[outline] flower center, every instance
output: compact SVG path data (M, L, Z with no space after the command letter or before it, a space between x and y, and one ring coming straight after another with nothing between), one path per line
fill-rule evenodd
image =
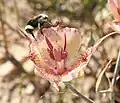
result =
M45 37L46 42L48 46L47 50L51 59L54 60L56 65L53 71L54 71L54 72L57 76L59 73L59 75L65 72L66 68L65 67L65 62L68 55L67 51L66 50L66 35L64 35L63 47L58 46L57 44L55 45L51 44L53 43L47 38L49 37Z

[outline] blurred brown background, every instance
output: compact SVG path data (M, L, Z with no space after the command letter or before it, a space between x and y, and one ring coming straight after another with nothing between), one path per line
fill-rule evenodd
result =
M34 64L27 58L29 53L28 46L28 42L24 36L19 32L17 27L18 25L23 29L29 19L36 15L40 13L44 13L48 14L53 24L59 16L63 21L66 26L74 27L78 28L85 42L86 47L92 45L100 38L105 35L113 31L109 28L108 23L111 19L109 12L107 8L107 0L0 0L0 103L87 103L78 97L63 85L60 92L58 92L50 85L48 81L46 81L39 77L35 76L33 72ZM110 93L95 93L95 87L96 81L100 72L113 57L115 59L111 64L107 70L106 75L103 76L100 87L99 86L100 90L104 90L109 88L110 85L107 79L111 80L113 74L119 47L120 47L120 38L119 34L109 38L102 43L94 54L90 62L85 71L81 71L79 77L71 81L71 86L72 85L83 94L87 96L95 101L95 103L110 103ZM115 92L116 96L115 97L116 103L120 103L120 78L118 78L117 85L115 88Z

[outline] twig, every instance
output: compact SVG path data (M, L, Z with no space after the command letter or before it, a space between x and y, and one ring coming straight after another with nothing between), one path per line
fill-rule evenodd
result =
M100 39L95 43L94 48L96 48L100 45L101 41L102 42L107 38L111 36L116 34L120 34L120 33L115 32L111 32L113 33L110 33L106 35ZM97 49L95 49L95 50L96 50Z
M111 95L111 103L114 103L115 97L114 90L114 86L116 83L116 77L118 73L118 69L120 68L118 68L120 60L120 48L119 50L117 60L114 72L112 81L111 90L112 90Z
M101 93L111 93L112 91L110 87L109 89L105 90L98 91Z
M113 33L110 33L98 40L92 48L92 51L88 58L86 65L87 66L91 58L96 50L103 41L109 37L113 35L118 34L120 35L120 33L115 32L111 32Z
M4 10L4 7L3 5L0 9L0 12L1 16L0 14L1 26L1 30L3 37L5 46L4 44L5 52L6 56L8 53L8 48L7 37L5 33L5 30L4 25L5 27L3 20L4 16L3 18L4 14L3 15ZM3 0L1 2L4 6L4 1ZM3 8L2 9L2 7L3 7Z
M99 76L96 83L96 93L98 91L99 87L100 84L103 76L109 65L111 64L112 60L110 60L102 71Z
M10 60L19 70L21 72L27 73L24 68L20 62L15 59L17 58L14 58L14 56L10 54L8 54L7 58L8 56L8 60Z
M120 48L119 50L117 60L114 72L112 82L112 87L113 87L116 81L116 76L118 72L118 68L120 60Z
M86 97L79 92L74 88L67 82L64 82L65 85L73 92L81 98L85 100L86 102L91 103L96 103L94 101Z
M14 8L16 15L17 19L17 23L21 22L20 21L20 18L18 5L17 0L14 0Z

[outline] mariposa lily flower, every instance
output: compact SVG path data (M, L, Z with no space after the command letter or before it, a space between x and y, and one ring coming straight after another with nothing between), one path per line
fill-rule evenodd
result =
M120 22L120 0L108 0L108 2L109 8L116 22Z
M112 16L113 14L114 19L112 23L110 23L110 25L112 28L114 30L118 32L120 32L120 0L108 0L109 9L110 9Z
M74 28L64 27L60 26L62 25L58 25L55 27L43 28L42 30L42 34L39 30L37 33L37 35L36 37L37 41L31 38L29 38L30 42L30 59L34 62L36 66L34 70L36 74L47 80L58 90L59 90L59 84L60 82L64 82L72 80L72 79L77 77L79 72L82 68L85 68L88 62L89 56L91 54L92 50L92 48L88 48L84 53L81 53L79 49L80 49L81 45L81 36L78 30Z

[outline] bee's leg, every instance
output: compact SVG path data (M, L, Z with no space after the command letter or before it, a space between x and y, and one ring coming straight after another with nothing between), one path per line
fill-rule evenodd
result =
M40 33L40 34L44 36L44 34L42 30L42 29L41 27L39 31Z
M41 29L41 26L39 22L38 24L38 28Z
M49 21L48 23L49 27L53 26L53 24Z
M41 34L44 35L42 29L40 29Z
M37 41L37 40L34 35L33 33L33 29L26 29L26 32L32 35L33 38Z
M43 36L42 28L40 24L41 23L38 23L38 27L40 31L40 32Z
M31 34L36 41L37 41L37 40L34 35L32 31Z
M41 34L43 34L40 23L38 23L38 27L40 31Z

